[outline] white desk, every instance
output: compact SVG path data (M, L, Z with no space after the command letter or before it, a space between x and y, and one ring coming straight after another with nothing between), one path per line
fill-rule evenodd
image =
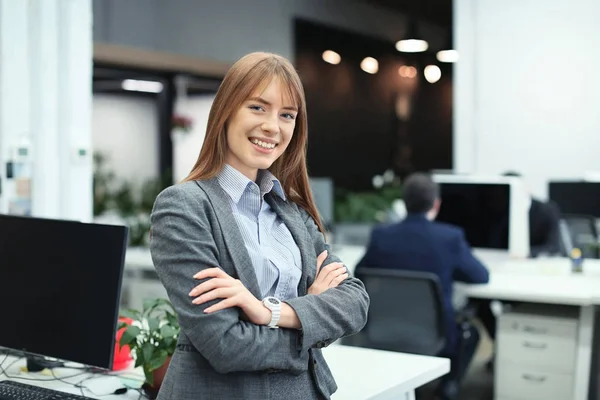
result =
M513 260L504 262L486 263L490 273L490 280L488 284L478 285L472 285L456 284L457 289L470 297L552 304L559 304L581 306L600 304L600 260L585 260L583 273L570 273L570 261L566 258L531 259L527 260Z
M502 260L497 257L488 258L483 254L479 255L490 271L490 283L483 285L455 285L458 297L462 294L472 298L480 298L498 300L526 302L542 304L555 304L579 307L577 365L574 400L587 400L591 371L592 349L595 306L600 305L600 260L584 260L584 274L571 274L568 259ZM353 273L366 248L360 246L333 245L332 252L344 262ZM126 262L129 268L135 269L152 268L152 264L148 250L134 250L127 253Z
M600 260L585 260L584 265L584 272L579 274L571 274L569 260L565 258L542 259L529 260L513 260L500 263L487 263L490 273L490 283L482 285L457 285L456 290L472 298L480 298L496 300L515 301L542 304L553 304L574 306L579 308L579 316L577 332L576 367L573 400L587 400L589 388L593 350L595 306L600 305Z
M151 254L149 249L144 247L128 247L125 256L125 265L133 270L142 269L150 269L154 270Z
M323 353L338 386L338 390L331 398L335 400L361 400L365 399L382 400L390 399L401 400L414 400L414 393L415 389L448 373L450 368L450 363L448 359L353 347L335 344L323 349Z
M579 307L579 315L577 333L576 368L573 400L587 400L588 396L593 350L595 308L600 304L600 260L585 260L583 274L573 274L570 270L570 261L565 258L546 258L522 260L510 260L478 254L490 272L490 280L488 284L476 285L455 284L456 298L463 296L494 300L515 301L528 303L562 305ZM336 245L333 252L342 259L352 272L366 250L361 246L346 246Z
M83 392L86 397L111 400L132 400L140 398L140 394L136 389L141 386L144 377L134 371L125 371L116 375L108 375L88 373L77 369L69 368L58 368L53 370L55 377L51 374L21 372L21 368L26 364L24 357L19 359L10 356L5 359L5 355L1 354L0 359L1 367L8 373L9 377L4 374L0 375L0 381L9 380L82 396L82 390L74 385L79 384L83 387ZM115 389L129 387L127 393L118 395L114 394Z
M338 390L333 398L339 400L393 399L414 400L414 390L419 387L444 375L449 372L450 364L448 359L350 347L334 344L324 350L324 355L338 385ZM5 375L0 376L0 381L7 379L69 393L81 395L81 390L73 385L81 383L84 388L84 393L86 397L116 400L139 399L139 393L135 389L142 384L143 376L134 371L125 371L122 376L95 375L90 373L83 373L77 369L59 368L54 370L54 374L62 380L58 380L51 375L21 372L20 368L25 365L25 360L0 355L1 367L7 370L10 378ZM125 387L125 384L136 387L121 395L112 394L116 389Z

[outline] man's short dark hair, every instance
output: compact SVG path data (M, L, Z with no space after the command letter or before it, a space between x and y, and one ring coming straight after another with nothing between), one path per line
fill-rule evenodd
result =
M413 173L405 181L403 187L403 199L408 213L425 213L429 211L433 208L435 200L439 199L439 186L431 179L430 175L423 173Z

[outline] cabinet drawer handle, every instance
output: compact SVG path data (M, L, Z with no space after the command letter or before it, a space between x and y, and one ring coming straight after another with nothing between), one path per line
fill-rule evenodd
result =
M529 374L523 374L522 377L524 379L532 382L539 383L543 383L546 379L548 377L544 376L537 376Z
M538 328L530 326L525 325L523 328L524 331L529 333L540 334L545 334L549 331L548 330L547 328Z
M536 343L528 341L524 341L523 344L524 347L534 349L540 349L540 350L548 348L546 343Z

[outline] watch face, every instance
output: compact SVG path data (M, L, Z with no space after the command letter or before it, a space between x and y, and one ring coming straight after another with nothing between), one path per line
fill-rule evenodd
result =
M280 303L279 300L273 297L269 297L268 299L267 297L267 300L270 304L277 305Z

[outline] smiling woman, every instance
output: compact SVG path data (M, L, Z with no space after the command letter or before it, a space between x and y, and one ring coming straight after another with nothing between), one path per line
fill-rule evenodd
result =
M228 150L225 161L253 181L256 180L258 169L267 169L281 156L288 146L294 133L295 123L298 108L293 98L284 91L285 83L274 77L265 88L259 88L255 92L232 117L227 128L227 142Z
M344 336L359 332L366 322L369 299L362 283L350 275L344 264L330 253L309 187L306 164L307 120L303 87L295 70L287 59L268 53L251 53L235 63L225 77L211 108L205 140L194 168L184 182L166 189L157 197L152 214L151 253L156 270L178 315L181 328L178 344L159 394L159 399L319 399L328 398L338 389L321 353L321 348Z

